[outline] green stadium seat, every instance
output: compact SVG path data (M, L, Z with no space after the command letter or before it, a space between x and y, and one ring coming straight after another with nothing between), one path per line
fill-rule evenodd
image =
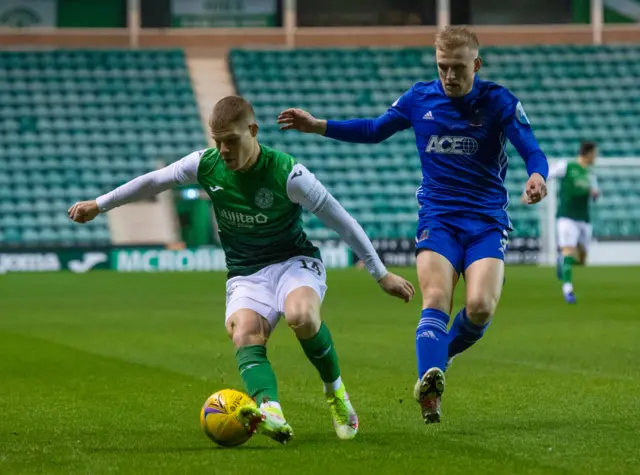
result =
M0 74L0 105L0 121L3 125L0 135L0 227L2 243L105 243L110 241L106 220L77 233L71 227L65 212L70 202L103 193L118 184L155 168L155 163L160 157L172 162L189 151L207 146L183 52L177 50L129 51L67 50L34 52L0 52L0 71L10 67L8 74Z

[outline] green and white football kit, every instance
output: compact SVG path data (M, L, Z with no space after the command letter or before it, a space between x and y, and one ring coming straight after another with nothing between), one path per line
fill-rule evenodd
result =
M289 293L297 288L305 286L313 288L322 300L326 291L326 275L319 251L305 235L302 223L302 207L310 210L345 240L364 262L371 275L378 281L385 276L387 272L370 241L362 229L308 169L288 155L261 145L261 153L255 165L246 172L228 171L216 148L193 152L163 169L141 176L98 198L98 206L102 212L161 192L179 185L201 184L212 200L218 224L221 243L225 253L229 279L227 283L227 318L240 308L246 308L256 311L274 327L284 310L284 301Z
M228 271L226 307L226 319L241 309L250 309L265 319L273 330L284 312L285 300L292 291L301 287L312 288L322 301L326 291L326 274L318 248L309 240L303 230L302 214L303 208L312 212L326 225L336 231L361 259L377 282L387 275L387 271L365 232L310 171L290 156L262 145L260 155L250 169L242 172L229 170L215 148L193 152L167 167L139 177L96 199L100 211L106 212L116 207L154 195L179 185L200 184L211 198L218 223L220 239L225 254ZM265 345L248 345L237 348L238 367L247 391L260 405L260 409L245 407L239 413L240 420L284 444L292 437L293 432L283 416L278 400L276 379L266 355ZM325 393L332 415L334 428L340 439L351 439L357 434L358 419L341 378L336 351L329 331L323 322L318 333L311 338L299 340L307 358L317 369L324 383Z
M587 252L592 238L592 229L590 212L591 202L591 191L598 188L596 177L592 171L576 162L561 161L550 168L549 178L558 180L559 186L558 208L556 213L558 243L559 247L570 247L575 248L580 244Z
M549 179L555 179L559 181L558 206L556 216L558 246L565 249L581 247L584 253L588 253L592 238L591 209L592 192L598 191L596 176L589 167L585 167L576 161L561 161L550 168ZM557 276L563 283L562 288L564 296L566 302L573 304L577 302L573 286L573 265L583 262L575 255L560 255L557 262Z

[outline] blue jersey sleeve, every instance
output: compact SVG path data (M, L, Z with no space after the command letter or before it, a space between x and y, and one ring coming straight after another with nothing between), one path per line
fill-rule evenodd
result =
M528 118L521 103L512 95L508 93L509 99L504 109L502 118L504 130L508 139L514 146L525 162L527 168L528 174L539 173L546 181L549 171L549 165L546 157L540 148L534 135Z
M359 143L380 143L398 132L407 129L411 127L410 112L412 97L412 90L410 90L402 96L382 115L374 119L354 119L342 121L336 121L328 120L325 135L327 137L346 142Z

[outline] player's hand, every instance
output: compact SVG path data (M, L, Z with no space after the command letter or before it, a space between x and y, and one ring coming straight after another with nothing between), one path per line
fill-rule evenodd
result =
M598 199L600 195L600 190L596 188L591 188L590 191L590 196L594 201Z
M413 286L410 282L399 276L392 273L387 273L387 275L378 282L382 289L388 294L408 302L412 299L415 293L415 290Z
M97 202L94 199L89 201L85 201L79 202L73 205L68 211L69 218L74 221L78 223L85 223L90 221L94 219L100 212Z
M527 204L534 204L540 202L547 194L547 190L546 183L544 179L541 175L537 173L533 173L527 182L525 190L528 199Z
M281 112L277 120L281 130L297 130L304 133L313 133L321 135L324 135L326 131L326 120L318 120L309 113L300 109L288 109L282 112Z

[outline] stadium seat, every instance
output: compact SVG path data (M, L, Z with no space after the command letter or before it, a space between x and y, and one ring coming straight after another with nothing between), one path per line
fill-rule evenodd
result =
M154 169L157 159L176 160L189 151L207 146L183 52L175 50L127 51L60 50L31 52L0 52L0 120L3 124L0 137L0 226L2 243L49 244L53 243L104 244L110 242L106 220L99 220L77 232L67 227L66 209L70 201L100 194L137 175ZM19 219L13 212L19 209L21 214L30 218Z

